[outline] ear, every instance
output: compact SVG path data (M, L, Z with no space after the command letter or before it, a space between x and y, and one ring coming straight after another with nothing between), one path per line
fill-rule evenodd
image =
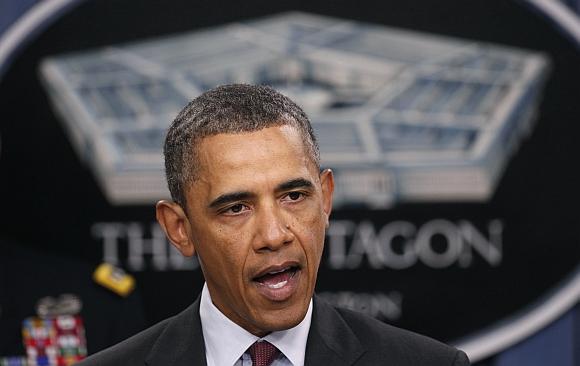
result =
M326 226L328 229L329 223L329 219L332 209L333 198L334 186L334 180L333 173L331 169L324 169L320 175L321 186L322 188L323 210L325 214L326 218Z
M156 218L172 245L181 252L182 255L189 257L195 255L195 247L191 237L191 230L188 218L181 206L177 203L165 200L161 200L156 205Z

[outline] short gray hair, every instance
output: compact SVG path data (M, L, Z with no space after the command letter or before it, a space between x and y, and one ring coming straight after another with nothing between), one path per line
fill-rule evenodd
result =
M196 145L205 137L224 133L231 134L258 131L262 129L275 126L288 125L294 127L300 134L307 152L318 170L320 165L320 156L318 144L309 120L304 111L290 99L268 86L258 86L243 84L232 84L220 86L205 92L193 100L179 113L170 126L165 141L164 147L165 169L168 186L173 200L184 208L186 204L186 195L185 188L197 178L197 171L196 166L197 154Z

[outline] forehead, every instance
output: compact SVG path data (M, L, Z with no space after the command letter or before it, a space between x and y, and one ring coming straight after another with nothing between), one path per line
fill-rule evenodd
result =
M205 180L237 174L257 174L276 171L280 174L284 169L288 175L293 169L296 174L316 169L300 133L295 127L288 125L280 125L251 132L219 134L203 138L197 146L197 165L198 179Z

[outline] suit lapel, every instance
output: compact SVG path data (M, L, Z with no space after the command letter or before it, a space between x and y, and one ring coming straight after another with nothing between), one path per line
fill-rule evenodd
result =
M170 319L165 329L158 338L148 355L144 364L150 366L206 366L205 346L202 331L199 310L200 296L196 301L184 311Z
M308 337L305 359L305 366L331 364L335 366L342 366L353 365L365 351L359 340L335 309L315 296L311 326ZM199 314L199 307L200 297L193 304L181 313L170 319L166 327L153 346L146 360L145 364L149 366L206 366L206 359L204 342Z
M315 296L311 327L310 330L306 349L305 366L330 364L334 366L341 365L351 365L355 363L365 351L359 340L350 328L335 309Z

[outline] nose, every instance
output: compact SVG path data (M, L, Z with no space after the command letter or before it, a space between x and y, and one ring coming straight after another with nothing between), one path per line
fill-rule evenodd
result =
M288 218L280 207L274 204L261 208L256 225L258 234L256 238L254 248L256 251L267 250L277 250L287 244L291 243L294 239L294 235L290 228Z

